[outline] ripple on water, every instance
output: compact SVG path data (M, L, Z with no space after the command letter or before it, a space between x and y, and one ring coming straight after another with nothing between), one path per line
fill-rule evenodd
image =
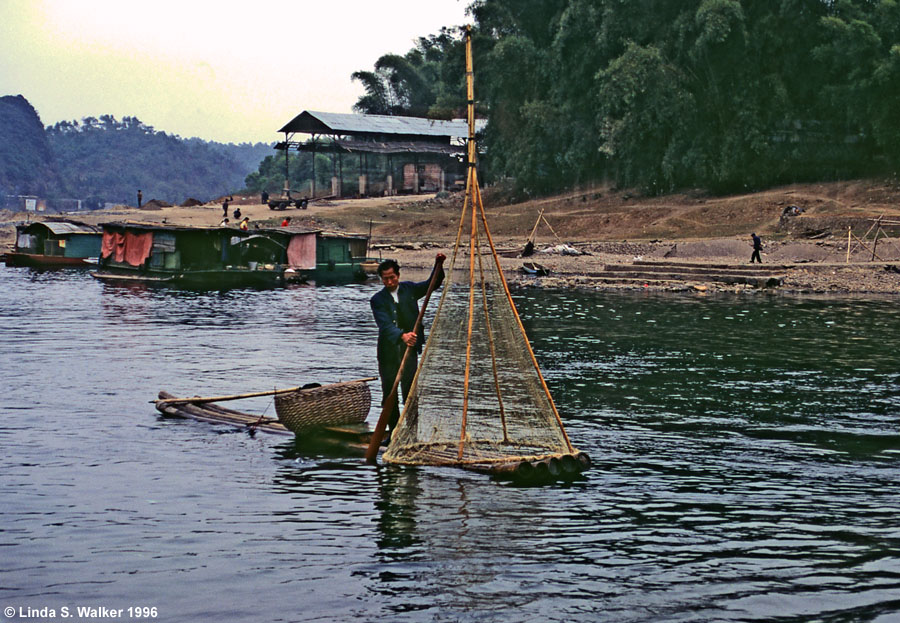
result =
M0 597L33 607L94 603L157 605L167 620L439 620L470 621L545 620L685 621L888 620L900 611L900 533L897 529L898 357L889 346L900 325L891 300L715 297L517 291L516 302L570 436L597 464L583 479L560 487L516 487L454 469L367 467L356 458L302 455L291 442L195 422L160 419L149 402L158 391L219 394L373 376L375 332L367 303L377 286L301 287L270 291L181 292L105 286L81 272L38 273L0 268L0 345L6 392L0 407L0 496ZM271 401L262 397L240 406L251 413L273 413Z

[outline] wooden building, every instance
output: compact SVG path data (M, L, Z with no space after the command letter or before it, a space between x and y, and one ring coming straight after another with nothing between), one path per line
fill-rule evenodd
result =
M324 195L343 196L347 194L363 196L426 192L435 192L456 187L465 178L464 159L468 130L465 120L446 121L412 117L303 111L279 130L286 138L275 147L285 151L285 166L289 150L311 153L313 160L313 187L308 190L308 196ZM315 153L330 153L332 160L332 180L330 192L315 188ZM343 160L347 157L358 157L359 177L349 190L345 185ZM386 166L369 168L369 157L372 153L386 157ZM298 135L308 136L300 141Z

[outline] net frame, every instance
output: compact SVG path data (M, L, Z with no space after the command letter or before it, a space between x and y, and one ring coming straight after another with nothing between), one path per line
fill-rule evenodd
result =
M477 175L474 112L474 89L470 29L466 29L466 76L468 104L467 184L465 196L447 278L422 359L384 459L386 463L470 466L497 465L576 454L543 376L505 278L487 221ZM469 224L467 285L456 270L462 248L465 224ZM463 367L461 394L453 385L455 380L438 372L443 366L458 372L454 365ZM465 351L463 359L453 347L462 343L461 300L465 293ZM458 421L459 436L455 440L448 433ZM429 402L437 398L447 401L446 408ZM462 412L457 419L453 414L457 407Z

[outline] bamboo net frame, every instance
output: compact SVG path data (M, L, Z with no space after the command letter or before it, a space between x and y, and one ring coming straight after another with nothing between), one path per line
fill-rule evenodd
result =
M468 166L466 191L450 266L425 350L410 393L383 460L388 463L450 465L499 464L576 454L540 369L501 268L500 261L489 230L478 180L474 122L474 90L470 30L466 32L466 75L468 106ZM463 235L468 225L467 243Z

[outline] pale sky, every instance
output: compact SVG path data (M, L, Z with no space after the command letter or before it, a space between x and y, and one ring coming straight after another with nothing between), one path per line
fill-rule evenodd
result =
M360 84L349 79L355 70L371 70L377 58L386 53L406 54L418 37L437 33L442 26L459 26L472 19L464 13L471 0L259 0L238 2L233 0L0 0L0 95L22 95L35 107L44 125L110 113L118 119L129 115L168 133L226 142L268 142L283 139L276 131L302 110L348 113L362 92Z

